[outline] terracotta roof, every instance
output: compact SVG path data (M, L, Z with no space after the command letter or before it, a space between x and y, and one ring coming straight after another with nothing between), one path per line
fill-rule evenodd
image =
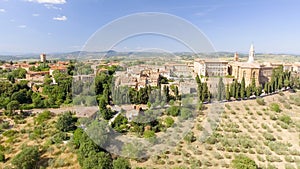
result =
M66 70L67 68L63 66L51 66L51 68L49 69L56 70Z

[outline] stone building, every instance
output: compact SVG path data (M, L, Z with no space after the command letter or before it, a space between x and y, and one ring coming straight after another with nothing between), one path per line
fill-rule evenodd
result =
M257 86L261 84L265 84L266 82L270 81L273 69L284 64L280 64L264 63L265 64L255 62L255 52L254 47L255 46L251 45L249 52L248 62L241 62L235 61L231 63L230 64L230 75L231 75L240 82L241 82L243 77L245 78L245 83L247 87L251 83L254 78Z
M194 72L200 76L207 76L211 77L218 76L224 76L228 75L228 63L227 61L211 60L195 60L194 65Z
M43 63L47 62L46 61L46 54L44 53L42 54L40 54L40 61Z

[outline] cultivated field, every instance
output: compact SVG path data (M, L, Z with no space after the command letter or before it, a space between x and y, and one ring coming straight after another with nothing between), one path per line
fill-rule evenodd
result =
M200 115L196 120L196 124L192 130L196 140L190 143L187 141L182 141L172 150L167 151L160 155L153 157L145 162L132 162L132 166L136 166L150 168L231 168L231 162L237 154L243 154L254 160L259 167L264 168L284 168L289 169L296 168L300 169L300 93L293 93L286 92L265 97L261 100L255 100L239 101L224 103L225 107L224 111L221 115L220 121L217 128L209 138L204 141L203 136L204 130L202 126L207 117L211 105L207 105L208 109L203 111L204 115Z

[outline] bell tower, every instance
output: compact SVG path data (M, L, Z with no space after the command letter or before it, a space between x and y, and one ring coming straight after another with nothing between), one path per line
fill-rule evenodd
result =
M248 63L250 63L254 62L254 58L255 54L254 46L252 43L250 47L249 54Z

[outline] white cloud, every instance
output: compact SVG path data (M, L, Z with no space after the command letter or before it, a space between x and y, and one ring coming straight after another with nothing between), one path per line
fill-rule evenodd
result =
M24 25L19 25L18 28L26 28L28 26Z
M32 16L37 17L41 15L37 13L33 13L35 14L32 14Z
M63 9L52 4L44 4L44 6L48 9L62 10Z
M49 4L65 4L66 2L66 0L25 0L29 2L34 2L44 4L42 3Z
M3 13L7 11L4 9L0 9L0 13L1 12Z
M66 21L67 19L67 17L66 16L63 16L59 17L54 17L53 20L62 21Z

